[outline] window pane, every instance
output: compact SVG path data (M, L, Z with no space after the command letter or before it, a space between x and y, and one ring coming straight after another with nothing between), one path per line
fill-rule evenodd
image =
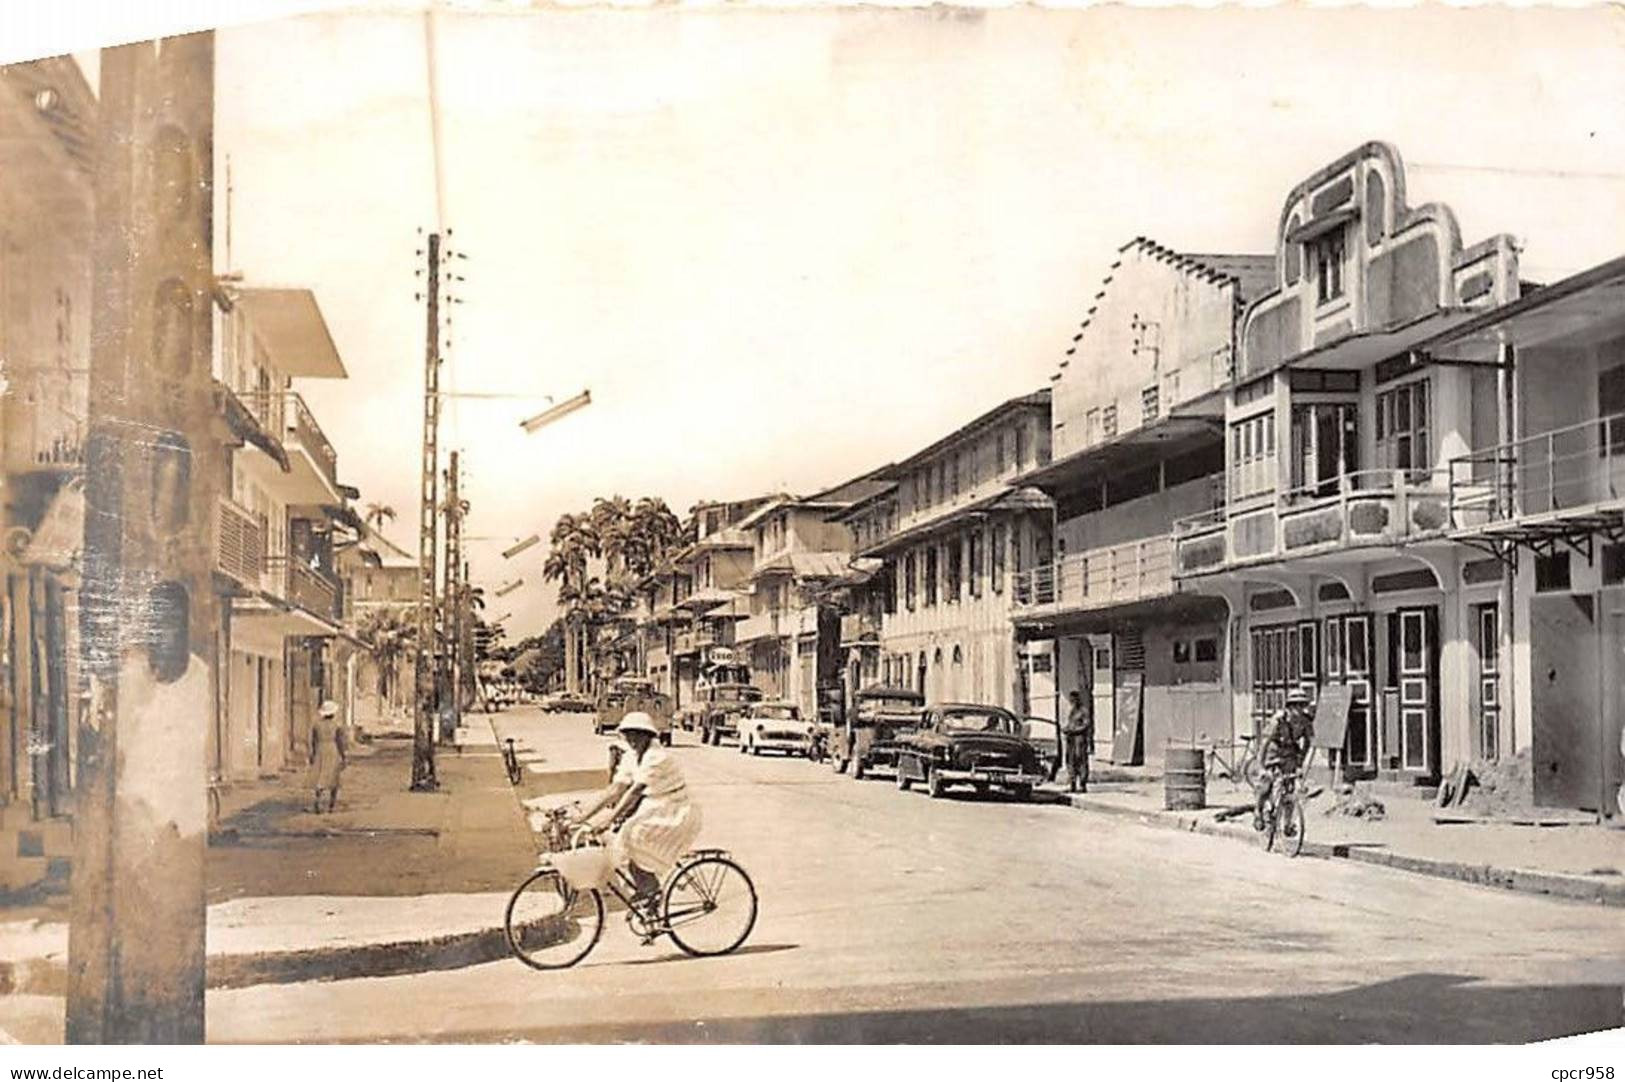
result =
M1368 671L1367 650L1367 624L1363 619L1346 624L1348 668L1351 673L1363 673Z
M1402 660L1404 671L1411 672L1421 671L1423 660L1422 638L1423 634L1421 616L1417 614L1405 614L1402 618L1403 655Z

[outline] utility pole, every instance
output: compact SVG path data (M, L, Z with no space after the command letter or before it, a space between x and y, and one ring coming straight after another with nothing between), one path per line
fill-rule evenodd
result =
M440 234L432 232L427 239L425 390L420 487L420 581L415 662L414 744L411 785L413 791L432 791L438 788L435 766L437 668L434 655L436 630L436 550L438 501L438 432L441 395L439 391L439 289Z
M440 705L449 728L454 731L461 721L459 676L460 644L463 605L461 575L461 526L463 511L459 493L459 452L454 450L449 453L449 467L447 473L446 526L446 541L444 573L444 597L442 619L445 637L443 675L448 700ZM441 735L448 740L452 733L446 732Z
M217 615L211 575L214 527L224 454L214 434L211 378L214 41L206 32L101 51L93 304L82 602L82 658L91 700L78 733L79 765L65 1022L70 1043L199 1043L204 1039L207 732L215 707L211 694Z

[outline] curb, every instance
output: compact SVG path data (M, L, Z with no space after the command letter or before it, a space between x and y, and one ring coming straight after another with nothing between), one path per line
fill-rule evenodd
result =
M458 969L507 958L511 954L505 928L491 927L424 940L208 957L206 987L210 989L232 989L261 985L403 975ZM65 995L67 979L66 965L59 957L0 961L0 994Z
M1301 856L1330 860L1344 860L1494 888L1625 908L1625 882L1601 882L1586 877L1462 863L1366 849L1350 843L1319 843L1305 840ZM1216 822L1198 816L1169 812L1143 811L1072 794L1067 802L1076 809L1132 820L1148 826L1200 834L1255 844L1252 830Z

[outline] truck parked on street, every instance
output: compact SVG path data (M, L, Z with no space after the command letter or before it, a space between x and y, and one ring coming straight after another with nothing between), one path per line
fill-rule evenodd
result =
M853 778L861 780L876 767L890 769L895 767L899 740L914 730L920 723L924 697L913 689L876 686L858 691L853 708L843 720L843 730L833 735L829 754L834 772L844 773L850 765Z

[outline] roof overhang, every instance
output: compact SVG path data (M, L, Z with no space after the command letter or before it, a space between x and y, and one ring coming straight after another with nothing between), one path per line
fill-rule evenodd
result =
M1179 455L1223 436L1222 410L1219 416L1190 415L1183 413L1166 417L1153 424L1127 432L1110 440L1083 449L1017 478L1016 483L1039 489L1052 495L1062 491L1073 490L1161 459Z
M1418 349L1445 360L1491 363L1497 360L1501 344L1527 348L1625 333L1625 257L1620 257L1528 294L1495 309L1483 313L1418 345Z
M1039 490L1030 487L997 492L959 508L955 508L927 521L891 535L857 554L862 557L875 557L941 532L959 527L969 521L997 511L1040 510L1054 506L1052 501Z
M292 377L345 378L347 374L315 296L310 289L243 287L237 291L236 304L245 311L277 368Z
M1293 357L1274 368L1343 371L1357 371L1370 368L1387 359L1406 353L1472 319L1477 311L1451 308L1437 310L1414 320L1371 331L1355 333ZM1236 382L1248 382L1258 377L1249 376Z

